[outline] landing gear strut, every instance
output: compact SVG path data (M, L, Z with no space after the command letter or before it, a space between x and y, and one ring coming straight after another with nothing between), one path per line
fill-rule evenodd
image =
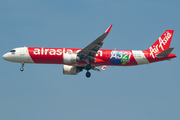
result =
M91 65L89 64L86 65L87 73L86 71L86 76L88 79L91 75L92 74L88 71L91 69Z
M22 64L22 68L21 66L20 71L23 71L24 69L24 61Z
M87 64L85 68L87 70L86 75L87 79L88 78L92 75L91 74L89 71L91 69L91 65L89 63L89 58L86 57L84 61L88 63Z

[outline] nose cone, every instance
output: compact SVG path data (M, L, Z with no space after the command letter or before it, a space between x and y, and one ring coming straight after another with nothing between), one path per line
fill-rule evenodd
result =
M8 60L9 56L7 52L6 54L3 55L3 58L4 60Z

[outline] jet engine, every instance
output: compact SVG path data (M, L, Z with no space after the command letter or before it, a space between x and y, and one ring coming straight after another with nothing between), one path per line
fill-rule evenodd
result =
M65 53L63 55L63 62L68 64L71 63L76 63L81 59L76 55L78 54Z
M72 66L67 65L63 65L63 74L70 75L78 75L76 74L80 72L84 69L82 67Z

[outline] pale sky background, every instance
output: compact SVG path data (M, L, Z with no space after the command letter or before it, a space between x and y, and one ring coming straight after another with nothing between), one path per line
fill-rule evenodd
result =
M91 71L92 75L88 80L85 76L86 70L74 76L63 75L62 65L30 64L25 64L25 70L20 73L21 64L8 62L0 58L0 120L180 120L180 62L179 58L180 46L180 1L176 0L151 0L149 1L143 0L68 0L64 1L60 0L0 0L0 56L14 48L26 46L31 47L52 47L83 48L98 37L113 23L113 26L110 33L106 38L104 42L104 49L125 49L144 50L150 47L166 29L175 29L171 44L171 47L176 47L173 51L178 57L171 60L145 65L129 67L114 67L108 66L106 70L102 72Z

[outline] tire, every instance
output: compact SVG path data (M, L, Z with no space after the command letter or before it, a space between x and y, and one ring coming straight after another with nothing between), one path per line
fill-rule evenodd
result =
M86 67L87 70L90 70L91 69L91 65L89 64L87 64Z
M20 67L20 71L23 71L25 69L21 68Z
M86 76L88 79L91 75L91 73L90 72L86 72Z

